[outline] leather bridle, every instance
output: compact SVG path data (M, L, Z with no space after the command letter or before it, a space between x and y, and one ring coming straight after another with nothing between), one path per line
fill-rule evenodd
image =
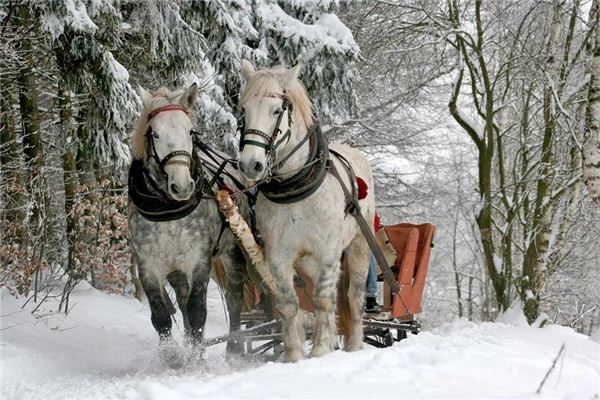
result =
M176 150L167 154L166 156L161 159L157 153L154 141L154 134L151 126L149 126L146 132L148 150L148 154L151 155L162 174L167 175L164 168L174 157L183 156L187 158L187 164L192 171L194 162L192 154L184 150ZM189 113L186 108L178 104L170 104L153 110L149 115L148 122L157 115L162 112L171 111L182 111L189 115ZM194 130L190 131L190 135L194 135Z
M265 149L266 155L268 162L267 168L270 168L274 162L276 150L283 144L287 144L289 142L291 135L293 106L285 94L271 94L263 97L268 97L279 98L283 100L282 106L282 110L278 115L274 129L270 135L257 129L245 129L244 124L241 128L240 146L239 151L243 151L244 146L249 145L259 147ZM280 128L281 122L285 113L288 115L288 128L284 134L277 140L279 135L282 133ZM252 134L263 138L267 141L265 142L249 139L246 136ZM245 121L244 117L241 121Z

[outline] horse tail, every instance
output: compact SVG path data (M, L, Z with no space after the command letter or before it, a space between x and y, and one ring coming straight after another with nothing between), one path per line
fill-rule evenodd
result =
M338 334L343 335L346 337L351 333L351 315L350 306L348 298L349 278L348 256L344 253L341 262L341 277L338 283L337 312Z
M222 292L226 292L227 288L227 277L226 270L222 262L219 258L215 258L212 262L212 276L215 281ZM250 279L246 279L243 289L243 311L249 311L253 309L255 305L256 300L255 287Z
M244 284L243 291L243 305L242 310L247 312L253 310L257 302L257 289L253 282L248 278Z
M215 281L221 290L226 291L227 287L227 277L225 268L222 262L219 258L214 258L212 261L212 276Z

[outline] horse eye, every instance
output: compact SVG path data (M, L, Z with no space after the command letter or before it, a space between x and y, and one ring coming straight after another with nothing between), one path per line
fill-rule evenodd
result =
M282 113L284 111L280 108L278 109L277 109L272 113L276 116Z
M154 139L159 139L159 134L155 132L153 132L152 135Z

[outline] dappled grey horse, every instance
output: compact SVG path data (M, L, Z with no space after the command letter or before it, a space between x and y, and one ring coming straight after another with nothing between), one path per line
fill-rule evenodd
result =
M182 312L187 343L196 349L202 348L203 332L207 315L207 289L213 260L216 256L222 261L227 275L226 301L229 314L230 332L239 330L244 276L245 258L225 224L212 197L217 184L211 175L205 173L196 147L189 113L196 99L198 90L195 84L186 90L172 92L163 88L152 94L140 87L143 108L133 140L133 160L129 175L129 234L134 262L137 266L141 283L149 301L152 323L159 335L159 351L163 360L173 368L181 367L184 357L171 335L173 307L164 289L167 280L174 290L179 307ZM241 351L241 344L230 338L226 348L230 352ZM241 210L247 210L246 204L238 204Z

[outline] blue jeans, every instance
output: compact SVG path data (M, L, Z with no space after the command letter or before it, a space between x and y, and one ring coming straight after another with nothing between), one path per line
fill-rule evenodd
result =
M377 280L376 265L377 263L374 255L371 251L370 256L368 274L366 284L366 297L377 297Z

